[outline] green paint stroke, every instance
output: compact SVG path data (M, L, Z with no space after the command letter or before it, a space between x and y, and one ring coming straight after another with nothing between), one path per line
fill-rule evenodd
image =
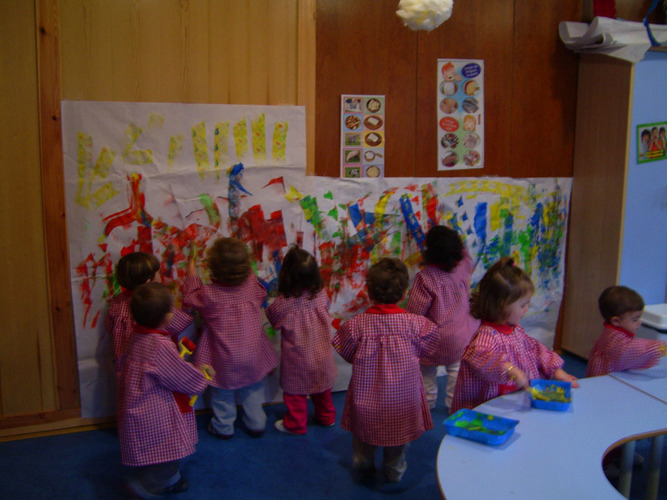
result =
M210 224L215 227L219 226L221 221L221 217L219 212L213 200L210 195L204 193L199 195L199 200L204 208L209 219Z
M309 195L305 195L299 202L306 219L313 227L318 237L325 237L324 230L324 224L320 215L317 199Z

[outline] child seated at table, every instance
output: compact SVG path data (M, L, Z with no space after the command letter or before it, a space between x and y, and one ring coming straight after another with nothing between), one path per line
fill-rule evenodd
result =
M451 414L462 408L473 408L498 396L521 389L529 389L529 379L552 379L571 382L573 387L578 387L577 379L563 370L563 359L534 338L528 336L518 323L527 312L535 288L529 276L508 257L504 257L490 267L480 282L478 289L472 296L471 311L474 317L481 319L482 323L464 352L453 399Z
M644 306L643 297L633 289L623 286L610 286L603 291L598 300L599 309L604 321L603 330L592 348L586 370L586 377L605 375L609 373L626 370L650 368L658 363L661 357L667 353L667 345L662 341L655 339L636 338L635 333L641 324L641 317Z

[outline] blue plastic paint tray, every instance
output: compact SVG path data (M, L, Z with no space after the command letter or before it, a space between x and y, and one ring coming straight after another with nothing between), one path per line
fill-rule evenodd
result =
M447 418L443 423L446 427L447 433L451 435L456 436L490 445L498 445L504 442L513 434L515 427L520 421L505 418L483 413L468 409L461 409Z
M530 380L531 391L530 389L531 405L536 408L558 411L566 411L569 407L572 401L571 394L571 383L562 381L539 379Z

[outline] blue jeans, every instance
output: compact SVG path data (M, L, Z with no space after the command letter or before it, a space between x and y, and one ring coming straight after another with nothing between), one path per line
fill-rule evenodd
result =
M249 431L256 432L261 432L265 429L267 417L262 405L265 401L265 379L250 386L238 389L221 389L210 385L211 405L214 416L211 420L211 426L217 433L228 436L234 434L234 424L237 414L237 404L241 406L243 410L242 420Z

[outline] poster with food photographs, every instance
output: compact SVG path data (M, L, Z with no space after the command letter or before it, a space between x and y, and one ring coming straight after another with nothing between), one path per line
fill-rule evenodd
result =
M438 171L448 170L482 168L484 163L484 60L439 59L437 65L437 103L438 135Z
M385 95L342 95L341 102L341 178L384 177L385 153Z

